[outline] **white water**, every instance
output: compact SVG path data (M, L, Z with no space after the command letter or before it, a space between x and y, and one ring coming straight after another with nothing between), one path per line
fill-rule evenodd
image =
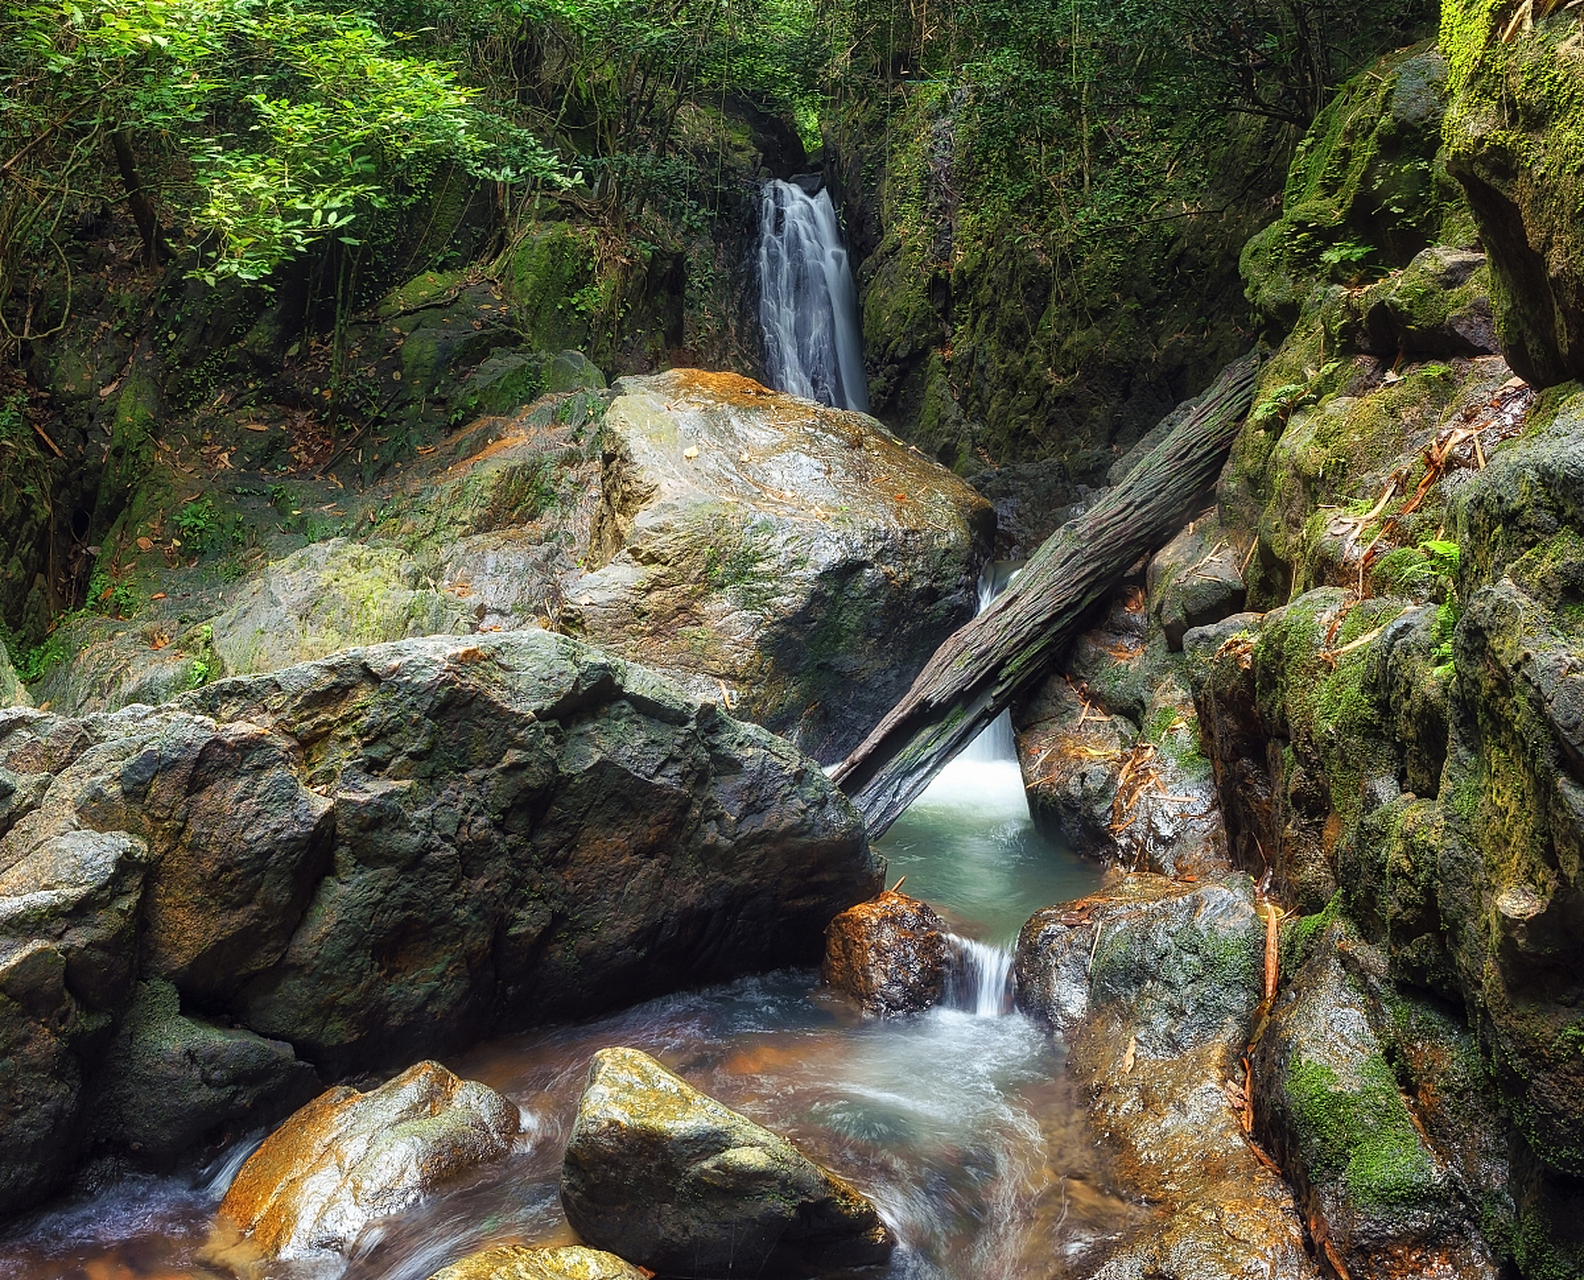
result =
M826 190L812 196L791 183L773 179L763 187L759 245L760 319L765 344L767 377L775 388L837 407L867 411L868 405L856 295L846 250L842 245L833 205Z

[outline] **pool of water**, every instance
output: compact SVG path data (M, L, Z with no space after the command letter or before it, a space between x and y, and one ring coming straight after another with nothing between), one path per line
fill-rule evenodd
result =
M316 1270L270 1267L269 1279L421 1280L449 1262L492 1242L564 1242L572 1239L556 1198L561 1152L592 1052L615 1044L643 1048L698 1087L785 1135L869 1193L902 1242L884 1274L889 1280L1034 1280L1075 1274L1097 1245L1135 1221L1141 1211L1106 1191L1107 1178L1061 1070L1061 1046L1018 1013L987 1016L950 1008L887 1021L865 1019L817 988L813 971L786 971L663 998L600 1020L497 1040L449 1057L447 1067L507 1092L529 1117L530 1137L515 1156L399 1218L371 1225L346 1263ZM1030 825L1017 768L1000 744L955 762L890 831L880 846L907 892L936 904L958 933L989 943L1008 944L1032 910L1092 891L1099 871L1039 838ZM202 1259L216 1204L250 1147L246 1140L216 1155L208 1167L165 1177L107 1173L98 1187L35 1218L0 1246L0 1276L20 1280L212 1280L230 1273Z

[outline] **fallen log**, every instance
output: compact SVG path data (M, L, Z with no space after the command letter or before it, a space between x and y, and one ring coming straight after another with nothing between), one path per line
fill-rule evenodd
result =
M987 610L954 633L936 651L904 697L831 775L865 815L871 840L881 836L951 758L1013 701L1049 673L1065 652L1088 613L1142 555L1157 549L1175 533L1194 501L1215 478L1250 406L1259 363L1257 351L1225 368L1192 414L1083 516L1063 526L1043 543L1020 575Z

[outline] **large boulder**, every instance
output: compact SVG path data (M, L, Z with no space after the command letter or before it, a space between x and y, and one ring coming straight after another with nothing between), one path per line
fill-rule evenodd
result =
M916 1012L938 1004L944 995L952 957L946 924L929 904L890 889L869 902L856 905L834 918L826 932L826 948L821 975L822 982L857 1003L866 1013L886 1015Z
M436 1188L484 1164L505 1159L521 1131L521 1117L516 1105L483 1083L461 1080L435 1062L420 1062L383 1086L365 1093L343 1086L326 1092L290 1117L243 1165L220 1205L219 1214L262 1258L289 1260L348 1253L370 1220L404 1211Z
M738 375L675 369L667 374L620 380L604 422L600 504L594 523L591 561L597 568L572 586L561 618L571 632L712 689L725 680L742 715L789 737L823 761L840 759L898 699L942 640L975 612L977 575L991 548L994 516L988 503L955 476L896 439L872 418L776 393Z
M569 639L537 631L465 639L435 637L349 651L320 662L209 685L163 711L140 707L80 720L15 708L0 716L0 1033L18 1070L4 1074L6 1141L0 1147L0 1211L17 1209L59 1184L92 1136L168 1155L205 1127L260 1118L300 1097L306 1064L335 1076L549 1018L578 1016L677 987L819 958L825 924L881 887L859 816L813 762L762 729L738 722L659 677ZM114 1072L161 1089L161 1106L140 1110Z
M262 444L286 436L262 421L241 434L228 486L183 505L169 495L193 490L192 459L168 450L151 460L145 505L124 518L108 596L66 623L54 639L69 658L36 684L35 697L73 714L165 701L218 677L271 671L352 647L435 633L484 633L536 625L570 632L655 668L829 761L841 757L893 705L940 642L975 611L977 574L990 552L995 516L989 504L952 473L902 444L873 419L780 394L736 375L684 370L621 381L613 391L574 385L598 380L568 352L546 365L520 352L485 359L466 404L502 410L423 448L378 482L349 486L279 472ZM513 403L542 383L548 392L526 408Z
M1197 1280L1207 1276L1261 1279L1315 1277L1290 1189L1251 1145L1242 1115L1240 1059L1253 1028L1260 995L1264 925L1257 914L1253 886L1245 876L1191 886L1155 875L1132 875L1088 899L1037 912L1020 933L1015 960L1019 1006L1069 1039L1069 1072L1090 1097L1090 1122L1115 1156L1123 1185L1166 1209L1161 1218L1116 1240L1095 1275L1098 1280Z
M872 1204L847 1182L804 1158L787 1141L699 1092L643 1052L618 1047L596 1053L566 1151L560 1194L569 1222L584 1240L663 1274L709 1277L738 1275L809 1276L885 1262L896 1241Z

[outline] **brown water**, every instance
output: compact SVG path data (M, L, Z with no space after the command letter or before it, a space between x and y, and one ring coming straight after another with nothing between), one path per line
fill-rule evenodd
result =
M961 1009L937 1009L913 1018L867 1022L816 991L811 971L788 971L656 1000L600 1021L502 1039L447 1058L446 1066L507 1092L528 1116L532 1140L513 1158L403 1216L370 1226L347 1263L327 1270L270 1268L270 1280L422 1280L443 1265L489 1243L570 1241L555 1191L562 1148L592 1052L612 1044L640 1047L704 1090L788 1137L868 1192L901 1239L886 1280L1042 1280L1076 1274L1097 1246L1136 1220L1142 1211L1105 1192L1106 1176L1062 1075L1060 1046L1020 1015L990 1016L967 1011L1001 1004L965 991ZM1033 909L1091 891L1096 871L1039 839L1029 824L1015 765L1004 759L963 762L914 806L881 844L908 890L937 904L964 935L1004 944ZM99 1184L33 1218L0 1244L0 1277L10 1280L212 1280L220 1274L197 1261L220 1196L259 1135L221 1152L209 1166L163 1177L108 1171Z

